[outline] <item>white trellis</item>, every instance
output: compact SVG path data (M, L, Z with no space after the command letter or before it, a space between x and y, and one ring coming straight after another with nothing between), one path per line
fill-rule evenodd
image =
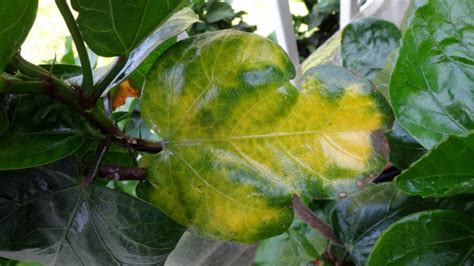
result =
M279 44L288 54L293 63L297 68L297 73L296 77L293 81L293 84L298 87L300 83L301 74L301 70L295 36L288 0L272 0L272 14L274 14L275 32L276 37ZM340 7L340 22L341 28L348 24L356 16L357 16L361 9L361 4L364 0L341 0ZM366 2L369 4L370 0Z

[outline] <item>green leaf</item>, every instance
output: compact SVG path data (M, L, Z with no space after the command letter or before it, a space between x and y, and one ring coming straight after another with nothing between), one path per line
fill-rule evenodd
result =
M172 14L178 10L187 1L181 0L158 1L138 0L106 1L84 0L72 0L71 2L73 7L79 14L77 22L84 39L88 45L97 55L108 57L124 55L129 55L135 47L144 41L146 37L150 34Z
M81 187L79 177L83 174L79 159L69 158L50 165L26 170L0 172L0 244L0 256L14 259L36 261L51 265L134 265L138 264L155 265L163 264L167 256L175 246L185 229L175 223L149 204L140 200L110 189L96 186L85 188Z
M401 37L401 33L397 27L391 22L373 17L368 17L354 21L346 26L342 32L341 49L341 53L343 61L343 65L357 73L372 80L376 75L382 69L389 54L399 47L399 41Z
M36 95L34 96L22 96L18 97L16 106L13 118L8 129L0 138L0 170L12 170L33 167L49 163L66 157L70 155L80 148L84 141L84 136L78 127L81 121L77 114L63 105L43 95Z
M148 172L147 182L139 185L138 194L155 204L175 220L213 238L237 240L243 242L253 242L285 232L293 219L291 200L294 193L317 198L335 198L342 192L347 193L358 189L357 184L363 184L382 169L388 156L383 134L391 122L390 111L382 95L375 91L370 82L353 74L344 68L333 66L320 66L306 72L301 93L288 82L294 77L294 68L284 51L273 42L257 35L233 31L221 31L192 37L176 44L163 54L148 74L142 97L142 116L149 127L160 135L166 144L164 151L155 157Z
M0 73L2 73L13 55L19 48L26 38L35 20L38 4L38 0L18 0L14 1L6 0L0 0L0 41Z
M366 265L367 260L372 249L377 240L384 231L392 224L398 220L408 215L421 211L441 208L448 209L453 209L465 211L472 215L474 211L465 206L474 202L471 196L442 199L423 199L419 197L409 197L399 189L391 181L390 183L374 184L354 195L344 199L337 201L331 214L333 227L339 239L348 249L348 255L356 265ZM377 265L387 265L382 263Z
M430 151L408 169L396 178L396 182L399 187L407 193L413 195L420 195L424 197L442 197L464 193L474 193L474 169L472 163L474 160L474 134L470 134L466 136L451 136L445 141L440 144Z
M195 23L199 21L197 15L189 8L184 8L177 12L172 16L154 32L138 47L131 53L129 59L126 64L108 88L110 89L116 86L124 80L130 75L143 75L143 79L151 67L158 57L172 45L177 41L177 35L183 32ZM140 82L133 84L139 88L143 87L142 84Z
M471 47L474 40L474 2L470 0L449 1L445 0L431 0L425 5L417 9L412 22L405 32L400 50L400 55L390 81L390 98L395 115L402 126L421 144L427 149L431 148L442 140L446 136L466 133L474 128L474 51Z
M289 231L280 235L263 241L259 245L254 260L254 265L260 266L267 265L295 266L300 265L307 265L320 258L320 254L324 252L328 243L327 239L318 232L311 228L299 219L295 219Z
M470 264L465 264L471 256L471 263L474 243L474 220L470 217L458 211L448 210L433 210L413 214L398 221L389 227L382 235L377 242L368 260L367 266L392 265L468 265Z
M387 137L390 147L390 160L398 169L403 170L408 168L412 163L416 161L425 153L426 153L426 149L422 146L412 137L399 125L398 121L394 121L393 127L391 131L387 133Z

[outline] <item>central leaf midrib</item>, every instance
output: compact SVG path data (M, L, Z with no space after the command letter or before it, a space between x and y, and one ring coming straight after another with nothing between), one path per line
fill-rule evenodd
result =
M233 136L221 138L207 138L185 139L165 141L167 144L180 145L197 145L211 143L223 143L227 142L240 141L260 139L264 139L284 137L288 137L306 135L313 135L334 134L343 133L366 132L371 130L366 129L362 130L338 131L333 131L315 130L307 131L285 132L279 132L263 134Z

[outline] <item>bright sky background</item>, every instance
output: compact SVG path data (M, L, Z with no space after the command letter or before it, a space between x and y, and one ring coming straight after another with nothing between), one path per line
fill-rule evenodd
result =
M54 0L41 0L39 3L39 9L35 23L26 41L22 47L22 56L33 63L41 63L53 59L56 54L58 58L64 54L64 38L68 33L67 28L59 12L56 7ZM243 18L247 23L257 25L257 33L267 37L274 29L273 17L269 8L270 0L234 0L232 5L236 11L245 10L248 14ZM302 15L307 13L304 3L292 0L290 4L291 13ZM110 60L99 61L99 66L109 63Z

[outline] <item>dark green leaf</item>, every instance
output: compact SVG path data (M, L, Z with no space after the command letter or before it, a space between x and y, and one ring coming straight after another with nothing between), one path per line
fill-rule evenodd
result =
M359 193L352 196L336 202L336 204L332 212L332 224L340 241L347 246L350 258L354 261L356 265L365 265L368 257L376 241L385 229L404 216L420 211L441 208L462 210L474 215L474 208L467 206L474 203L472 197L460 197L442 200L436 199L422 199L419 197L408 197L391 182L390 183L374 184Z
M103 159L104 164L108 164L117 165L127 167L136 167L137 163L135 158L129 149L119 146L113 143L109 148ZM97 142L89 146L88 150L83 157L83 161L90 162L93 158L96 152L98 144Z
M82 74L82 69L80 66L68 64L53 64L55 65L48 64L44 64L39 66L49 71L52 70L52 73L62 79L67 79L73 77L78 76Z
M393 127L391 131L387 133L387 137L390 147L390 160L398 169L403 170L407 168L414 162L420 158L427 150L422 146L406 132L406 130L401 127L398 121L394 121Z
M300 265L307 265L320 257L328 244L328 240L318 232L311 228L299 219L295 219L288 232L284 233L280 235L263 241L259 245L254 260L254 265L262 266L267 265L295 266Z
M97 186L82 189L78 179L83 174L78 159L69 158L50 165L26 170L0 172L0 234L0 256L13 259L37 261L51 265L120 265L125 264L134 265L138 264L151 265L163 264L167 256L175 246L184 231L183 227L179 226L149 204L120 192Z
M236 15L231 5L227 3L223 2L216 2L218 1L209 3L205 17L205 18L208 23L212 23L227 19L233 18Z
M420 195L424 197L429 197L431 196L440 197L463 193L474 193L474 133L466 136L451 136L445 141L441 143L430 151L418 161L411 166L411 167L396 178L397 185L408 194L416 195Z
M372 80L378 72L382 69L389 54L399 47L399 42L401 34L398 28L391 22L372 17L367 17L351 23L345 27L342 33L341 49L341 53L343 60L343 65L357 73Z
M128 55L151 33L171 15L179 9L186 1L182 0L157 1L137 0L107 1L85 0L72 0L71 2L73 7L79 14L77 22L84 39L88 45L97 55L109 57L113 56Z
M448 210L433 210L413 214L398 221L389 227L381 236L375 245L373 250L368 260L367 266L376 266L385 265L389 266L402 265L470 265L465 263L472 258L472 254L474 245L474 220L470 217L458 211Z
M110 89L116 86L131 74L140 75L146 75L148 71L159 56L177 41L177 35L183 32L193 24L199 20L196 15L190 8L184 8L176 13L154 32L144 40L144 42L131 53L129 59L126 64L107 89ZM136 87L141 88L144 77L140 81L134 84Z
M35 20L38 4L38 0L17 0L13 1L9 0L0 0L0 68L0 74L3 72L6 65L14 54L19 48L26 38Z
M8 129L0 138L0 170L9 170L27 168L41 165L56 161L70 155L80 148L84 140L84 136L79 127L82 122L81 118L73 111L46 96L40 95L24 96L18 97L13 118Z
M474 39L474 2L470 0L449 1L445 0L431 0L425 5L417 9L412 22L404 34L399 57L390 82L390 98L395 115L402 126L422 145L428 149L440 142L447 135L462 134L474 129L474 51L472 47Z

